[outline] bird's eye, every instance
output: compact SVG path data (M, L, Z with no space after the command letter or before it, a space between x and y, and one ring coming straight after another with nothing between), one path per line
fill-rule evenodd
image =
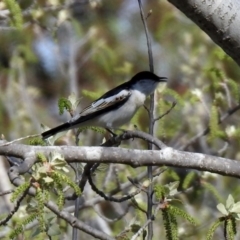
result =
M116 98L116 102L118 99L120 98Z

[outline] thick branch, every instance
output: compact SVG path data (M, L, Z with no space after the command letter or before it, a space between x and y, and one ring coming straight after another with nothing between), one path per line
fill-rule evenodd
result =
M208 171L234 177L240 177L240 164L238 161L199 153L194 153L175 150L169 147L163 149L159 151L153 150L143 150L119 148L91 147L61 146L51 146L47 147L35 146L31 146L20 144L11 144L13 145L0 146L0 155L16 156L25 160L25 166L31 166L34 161L37 161L37 153L42 153L46 155L53 151L56 151L63 155L66 161L71 162L100 163L114 163L127 164L133 167L148 166L171 166L185 168L196 169L202 171ZM29 160L31 164L28 163ZM24 167L25 171L26 167Z
M240 33L239 29L240 17L240 2L237 0L227 0L221 1L205 0L201 1L197 0L167 0L171 3L176 7L201 28L213 41L217 44L230 56L235 60L238 65L240 65Z

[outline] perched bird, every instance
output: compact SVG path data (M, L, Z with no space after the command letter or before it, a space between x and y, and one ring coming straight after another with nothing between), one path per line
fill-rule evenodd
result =
M102 127L108 129L112 129L117 128L129 122L136 112L139 107L143 105L145 100L155 89L159 83L168 81L166 77L160 77L151 72L147 71L142 71L133 76L131 80L120 85L107 92L99 98L93 102L80 113L67 122L63 124L42 133L42 138L45 139L60 132L71 129L84 126L95 126Z

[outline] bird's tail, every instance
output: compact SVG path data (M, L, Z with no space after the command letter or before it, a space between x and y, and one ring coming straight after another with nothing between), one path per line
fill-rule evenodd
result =
M67 122L63 124L51 129L46 131L41 134L43 139L49 138L50 137L60 132L67 130L71 128L71 124L68 122Z

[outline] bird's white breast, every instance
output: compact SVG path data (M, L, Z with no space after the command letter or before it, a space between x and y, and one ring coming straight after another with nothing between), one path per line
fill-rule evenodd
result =
M146 98L145 94L144 94L137 90L132 90L132 93L126 103L125 103L119 108L115 110L108 113L106 113L98 117L99 122L101 122L103 127L112 128L116 128L121 126L129 122L134 115L138 109L139 107L143 105Z
M130 103L137 106L138 107L142 106L144 103L146 99L146 95L140 91L138 90L132 90L132 94L129 99L129 103Z

